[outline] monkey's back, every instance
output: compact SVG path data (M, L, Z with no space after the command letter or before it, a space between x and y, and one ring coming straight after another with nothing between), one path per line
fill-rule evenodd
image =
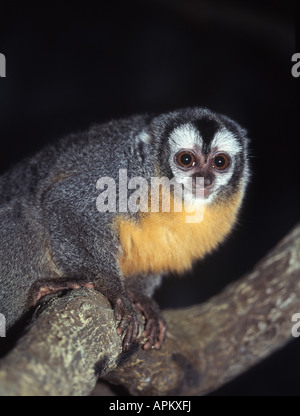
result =
M62 218L56 218L53 209L60 209L65 212L65 223L73 216L79 225L79 230L94 230L98 239L91 237L86 246L94 244L100 249L99 258L105 258L110 249L116 250L116 240L112 242L110 226L113 218L110 213L100 214L96 208L96 199L99 192L96 188L97 179L102 176L110 176L117 179L119 167L136 170L141 161L136 160L132 166L128 161L128 153L131 153L130 142L137 129L144 125L144 117L134 117L130 119L110 122L106 124L94 126L86 132L70 135L55 143L47 146L35 155L15 165L0 177L0 313L4 314L9 328L26 310L31 287L36 281L60 277L61 272L53 260L51 245L52 234L60 229ZM71 221L69 228L76 227Z

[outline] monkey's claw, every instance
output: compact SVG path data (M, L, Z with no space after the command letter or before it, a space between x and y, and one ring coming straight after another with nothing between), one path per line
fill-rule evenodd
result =
M166 325L164 320L162 319L155 319L151 318L153 319L148 319L146 322L145 328L142 334L143 337L147 338L147 340L143 347L143 349L147 350L152 348L159 350L161 347L163 343L165 337L166 329Z
M166 324L164 319L161 315L159 308L155 301L151 298L144 296L136 296L130 291L130 296L133 301L136 308L142 312L145 318L145 327L141 337L148 338L143 346L143 349L148 350L152 348L159 350L164 342L166 331Z
M123 351L128 351L131 347L136 341L139 329L139 323L138 319L137 314L133 306L129 300L125 299L118 298L114 306L114 314L115 318L119 323L116 331L119 336L125 334L123 341Z

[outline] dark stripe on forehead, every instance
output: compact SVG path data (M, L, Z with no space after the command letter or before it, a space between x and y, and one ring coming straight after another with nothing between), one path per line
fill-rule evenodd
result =
M215 120L211 118L203 118L201 119L195 120L194 119L192 123L199 132L200 135L203 141L203 147L202 149L204 153L208 153L210 150L210 145L216 133L220 128L220 123L219 123Z

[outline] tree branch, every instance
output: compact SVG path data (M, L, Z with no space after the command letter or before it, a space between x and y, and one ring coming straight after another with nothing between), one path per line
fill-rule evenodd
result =
M95 386L98 374L107 381L124 386L134 395L195 395L204 394L219 387L240 374L291 340L292 315L300 311L300 225L298 225L247 275L227 287L219 294L203 304L178 310L166 310L164 314L168 327L166 340L161 351L145 351L139 346L126 356L122 353L121 338L116 335L112 307L101 294L89 289L74 290L61 297L50 300L40 307L26 332L15 346L0 363L0 395L85 395L90 393Z

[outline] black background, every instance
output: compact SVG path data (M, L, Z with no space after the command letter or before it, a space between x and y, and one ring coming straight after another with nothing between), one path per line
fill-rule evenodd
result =
M33 6L28 3L4 2L0 3L0 52L6 54L7 78L0 78L0 173L17 161L59 136L87 128L93 123L142 112L161 112L187 106L205 106L229 116L247 128L251 142L252 182L248 191L238 227L223 246L197 266L194 272L181 279L166 279L157 297L162 307L180 307L202 302L245 273L283 237L299 219L299 132L297 122L296 88L300 80L291 76L291 55L297 51L295 44L295 10L291 1L251 1L192 0L124 1L97 2L97 6L84 2L79 5L63 1ZM299 340L295 340L287 347L211 395L300 395L300 365Z

